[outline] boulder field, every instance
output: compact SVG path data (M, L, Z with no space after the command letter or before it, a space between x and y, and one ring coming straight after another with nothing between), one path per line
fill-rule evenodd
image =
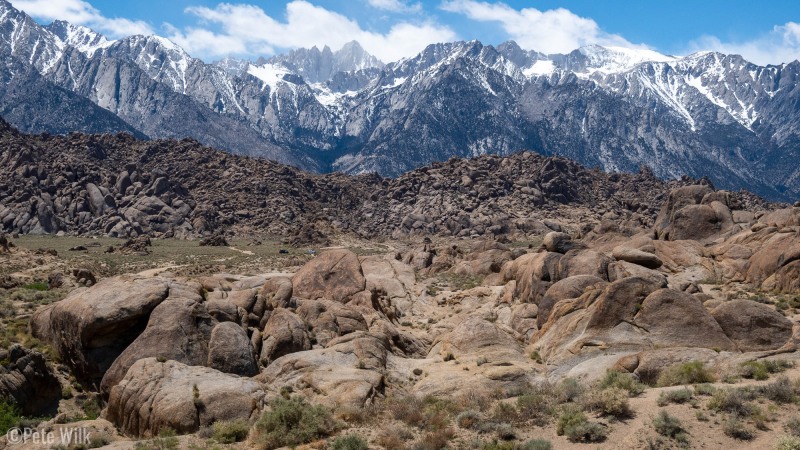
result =
M759 214L738 212L729 194L703 186L685 186L671 192L653 226L620 230L605 222L577 230L565 223L543 236L540 247L518 248L496 240L431 241L382 255L360 256L347 249L328 249L293 273L268 273L251 276L224 274L197 278L127 275L104 279L90 287L80 287L63 300L36 310L31 322L32 332L57 350L61 360L79 380L98 387L104 404L103 417L128 436L155 436L165 427L190 433L219 420L252 419L274 398L290 391L330 407L364 406L397 392L424 395L462 395L471 391L514 392L536 383L570 376L594 380L613 367L651 383L665 367L680 361L701 360L713 368L771 354L796 351L798 324L775 308L752 300L749 292L797 294L800 253L800 207ZM16 364L14 371L0 373L0 391L20 399L49 382L37 356L17 349L7 356ZM470 285L439 287L441 279L480 280Z

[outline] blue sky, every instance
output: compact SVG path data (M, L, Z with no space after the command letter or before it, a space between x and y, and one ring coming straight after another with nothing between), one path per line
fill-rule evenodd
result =
M650 48L668 54L682 55L701 50L716 50L728 53L738 53L759 64L786 62L800 58L800 0L772 0L765 2L734 0L673 0L669 1L623 0L524 1L454 0L259 0L222 2L214 0L10 0L13 4L44 23L60 18L89 26L113 38L136 33L154 33L168 37L185 48L193 55L208 60L229 56L254 58L283 52L291 48L328 44L334 49L351 40L358 40L369 51L386 61L413 55L429 43L460 39L478 39L490 45L513 39L524 48L550 53L567 52L583 45L592 44Z

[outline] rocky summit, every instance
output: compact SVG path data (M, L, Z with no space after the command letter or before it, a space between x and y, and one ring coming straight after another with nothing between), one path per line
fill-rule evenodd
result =
M797 440L800 366L800 206L770 203L750 193L719 190L707 179L660 180L650 171L611 175L566 159L529 153L446 160L388 180L377 175L311 174L273 162L228 154L189 140L142 141L131 135L25 135L3 122L0 131L0 219L7 234L0 236L0 410L3 423L42 432L80 428L93 436L87 446L125 448L189 448L225 445L240 448L526 448L770 448ZM0 440L4 448L18 448L8 435Z

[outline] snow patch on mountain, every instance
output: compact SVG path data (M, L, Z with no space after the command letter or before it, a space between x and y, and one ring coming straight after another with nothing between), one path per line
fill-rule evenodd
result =
M269 87L271 93L273 93L277 90L278 84L283 82L286 75L292 74L292 71L285 67L280 65L269 63L264 63L266 64L256 66L251 64L247 69L247 73L257 78L263 82L262 89Z
M526 77L531 78L537 76L546 76L550 75L555 72L556 68L554 62L550 60L538 60L533 65L527 68L523 69L523 73Z
M597 45L591 45L580 48L579 52L587 58L589 63L585 73L591 74L598 72L605 74L622 72L630 70L643 63L650 62L674 62L677 58L646 49L636 49L612 46L604 47Z

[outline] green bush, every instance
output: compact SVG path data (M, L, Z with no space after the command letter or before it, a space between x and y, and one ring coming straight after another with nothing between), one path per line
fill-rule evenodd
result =
M672 403L678 404L682 404L690 401L693 397L693 393L687 388L681 388L681 389L666 391L661 392L657 401L657 404L662 407Z
M715 381L715 377L705 366L701 361L692 361L687 363L677 364L667 368L659 375L656 385L664 387L668 386L685 385L704 383L709 383Z
M793 436L780 436L776 442L775 446L775 450L800 450L800 438Z
M21 419L19 409L13 404L9 403L4 400L0 400L0 435L4 435L11 429L19 426Z
M724 434L735 439L744 440L752 440L755 436L755 431L738 418L739 417L734 415L729 417L723 426L723 430Z
M23 289L39 291L48 291L49 287L47 283L41 282L35 282L23 286L22 285Z
M662 410L653 420L653 426L656 432L663 436L681 441L686 441L686 432L680 420L673 416Z
M355 434L346 434L348 435L339 436L333 439L330 445L330 450L368 450L369 448L367 441L359 435Z
M98 400L94 398L90 398L83 402L81 406L84 412L86 420L94 420L98 418L101 412L101 408Z
M603 378L598 383L599 389L614 388L624 389L631 396L637 396L644 392L647 386L635 379L633 375L628 373L624 373L612 370L608 370Z
M565 435L571 442L602 442L606 437L608 432L605 427L599 424L589 422L583 411L574 406L567 406L564 409L557 423L557 435Z
M279 397L271 402L269 409L265 411L255 425L255 430L257 434L257 441L264 449L272 449L287 446L294 446L310 442L327 436L335 430L336 425L329 411L322 406L310 404L300 397L293 397L289 399Z
M550 441L543 439L534 439L527 442L520 447L520 450L552 450L552 445Z
M246 439L249 433L249 426L247 422L241 419L239 420L217 422L213 424L213 432L212 437L218 442L222 444L230 444L243 441Z

